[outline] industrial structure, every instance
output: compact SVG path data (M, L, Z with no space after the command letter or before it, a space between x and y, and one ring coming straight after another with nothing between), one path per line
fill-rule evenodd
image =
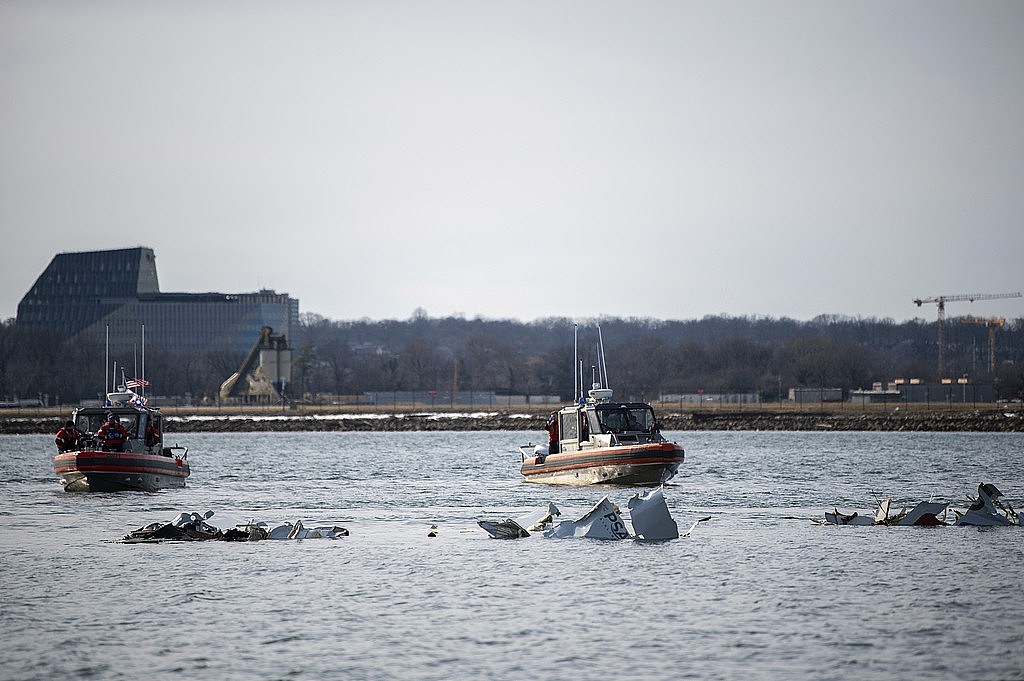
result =
M264 289L254 293L162 293L159 288L154 251L149 247L135 247L126 249L57 254L19 303L16 323L19 327L51 330L88 343L104 343L108 338L110 351L129 351L140 343L140 328L144 327L147 344L170 352L191 352L213 348L245 352L264 326L282 329L289 338L298 327L299 301L286 294Z
M994 375L996 368L996 350L995 335L996 329L1004 327L1006 322L1005 318L1001 317L978 317L969 315L958 318L958 321L969 324L984 325L988 331L988 370L990 375Z
M222 383L219 393L221 400L228 402L234 401L244 403L268 403L287 398L287 389L291 382L291 350L285 336L281 334L275 335L271 327L263 327L257 340L238 370Z
M972 302L976 301L1012 298L1018 298L1023 295L1019 292L1013 293L989 294L974 293L940 296L914 299L914 303L919 307L926 303L932 303L937 304L938 316L938 371L940 378L946 375L945 351L946 347L945 332L945 306L947 302L967 301Z

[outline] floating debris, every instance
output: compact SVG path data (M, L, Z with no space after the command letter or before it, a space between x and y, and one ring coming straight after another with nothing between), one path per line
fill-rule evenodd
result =
M710 515L698 519L692 524L688 530L681 535L681 537L689 537L693 531L702 522L706 522L712 520Z
M124 536L120 541L124 543L151 543L165 541L189 541L224 540L224 534L220 529L205 522L214 515L214 511L208 511L204 514L192 513L181 513L169 522L156 522L137 529Z
M1010 504L1003 505L998 499L1003 495L993 484L981 483L978 488L978 499L971 498L972 504L965 513L953 510L957 519L951 523L946 522L948 503L926 501L919 503L908 511L905 507L898 512L891 511L892 498L880 500L872 516L855 512L848 514L841 513L837 508L824 514L824 521L814 521L819 524L828 525L850 525L869 526L873 525L896 526L942 526L951 525L1001 526L1020 525L1020 520Z
M945 519L948 504L935 502L921 502L909 511L905 508L896 513L890 513L892 498L878 501L878 507L873 516L866 516L858 513L844 514L835 509L830 513L826 512L824 524L847 525L922 526L937 526L946 525Z
M1004 495L993 484L981 483L978 488L978 498L972 499L972 503L965 513L959 515L953 525L988 526L1021 526L1020 518L1009 503L1004 506L998 499Z
M493 539L512 539L529 537L531 532L541 532L551 527L555 517L562 514L554 504L549 502L546 508L527 514L516 519L508 519L498 522L483 520L478 521L478 525L487 532Z
M295 540L325 538L334 539L350 535L349 531L343 527L336 525L307 528L300 519L293 523L287 522L271 527L267 522L251 520L247 523L223 530L206 522L215 514L212 510L202 515L195 513L181 513L170 522L156 522L132 531L120 539L120 543L156 543L166 541L255 541L271 539L284 540Z
M485 520L478 521L478 525L487 532L492 538L499 539L512 539L529 537L530 533L513 519L507 519L500 522L483 521Z
M562 514L554 504L549 503L547 508L516 519L507 519L499 522L482 520L477 523L494 539L510 539L525 538L536 532L547 538L560 538L581 537L614 540L630 539L652 541L660 541L680 538L678 526L669 512L662 487L643 495L636 494L628 500L629 521L623 518L619 508L605 496L583 516L576 520L565 520L555 523L555 517ZM696 521L683 536L689 536L698 523L710 520L708 516Z
M286 522L269 529L266 522L255 522L251 520L247 525L238 527L246 531L250 541L265 539L278 540L293 540L326 538L333 539L348 536L349 532L346 528L335 525L306 528L301 520L297 520L294 524Z
M582 537L612 540L630 539L632 536L620 514L618 507L608 500L605 495L594 507L578 520L572 521L562 521L542 534L547 538L557 538Z
M663 488L659 487L645 495L636 494L627 501L634 533L638 539L653 540L666 540L679 538L678 526L670 514L664 497Z

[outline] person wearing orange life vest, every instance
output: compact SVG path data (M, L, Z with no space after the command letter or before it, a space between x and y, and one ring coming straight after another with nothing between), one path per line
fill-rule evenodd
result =
M121 424L117 415L113 413L109 413L106 421L97 432L97 437L100 441L104 451L122 451L128 436L126 429Z
M151 417L145 429L145 443L148 448L152 448L160 445L161 438L159 428Z
M77 448L81 434L76 428L73 421L68 420L55 436L55 443L59 452L73 451Z
M551 412L547 421L545 428L548 432L549 436L549 445L548 454L554 454L558 452L559 441L558 430L558 412Z

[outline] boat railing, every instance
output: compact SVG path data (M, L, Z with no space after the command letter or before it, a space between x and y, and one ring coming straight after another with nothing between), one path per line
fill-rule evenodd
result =
M660 433L654 432L643 431L639 432L616 433L611 435L611 444L621 444L625 445L644 444L661 441Z
M179 458L183 460L187 459L188 450L187 446L174 445L170 446L162 447L161 453L163 456ZM179 450L182 454L176 454Z
M98 451L119 453L131 453L134 451L132 443L139 441L130 437L126 439L122 445L118 448L110 448L105 445L102 440L92 433L83 434L79 439L77 449L80 451Z

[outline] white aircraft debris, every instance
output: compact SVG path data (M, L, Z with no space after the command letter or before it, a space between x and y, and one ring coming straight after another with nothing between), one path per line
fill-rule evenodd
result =
M964 525L993 526L1003 526L1020 525L1020 520L1011 505L1000 503L1001 492L992 484L980 483L978 489L978 499L971 499L972 503L965 513L953 510L957 517L951 524L946 519L949 503L927 501L921 502L908 511L906 507L895 513L891 511L892 499L880 500L873 516L856 512L848 514L841 513L837 508L824 514L824 521L815 521L820 524L831 525L844 525L927 526Z
M562 514L554 504L549 503L546 509L542 509L515 519L510 518L499 522L483 520L477 522L494 539L513 539L529 537L533 533L538 533L547 538L560 538L581 537L614 540L632 539L650 541L670 540L689 535L698 523L709 520L710 516L698 519L684 535L680 535L676 522L671 516L661 487L642 495L637 493L627 501L628 519L624 518L619 508L605 496L583 516L576 520L554 520Z
M1020 518L1009 503L1004 506L998 499L1004 495L993 484L981 483L978 488L978 498L972 500L972 503L965 513L958 515L953 525L994 526L1002 526L1021 525Z
M627 501L634 533L638 538L648 540L666 540L679 538L678 526L670 514L663 493L663 489L659 487L642 496L638 493Z
M563 521L543 533L544 537L553 538L583 537L614 540L628 539L632 537L617 507L605 496L589 511L582 517L575 521Z
M202 515L195 513L181 513L169 522L155 522L130 532L121 539L121 543L153 543L165 541L255 541L267 539L291 539L340 538L349 534L347 529L338 525L306 527L300 519L294 523L287 522L271 527L265 522L252 519L245 524L224 530L205 522L215 514L212 510Z

